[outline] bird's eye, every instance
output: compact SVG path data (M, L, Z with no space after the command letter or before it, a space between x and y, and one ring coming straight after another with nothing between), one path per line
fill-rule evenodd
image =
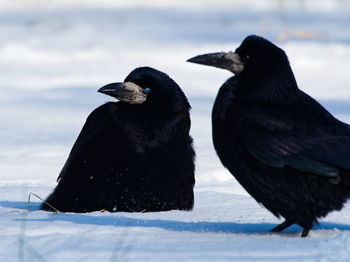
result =
M250 58L250 56L248 55L244 55L244 58L247 62Z
M149 88L144 88L143 91L144 94L148 94L151 93L151 89Z

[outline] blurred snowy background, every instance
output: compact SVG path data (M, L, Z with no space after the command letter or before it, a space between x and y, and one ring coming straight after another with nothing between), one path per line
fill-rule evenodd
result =
M290 234L272 235L265 232L279 221L253 201L221 165L212 147L210 117L212 104L219 87L231 74L222 70L186 63L187 59L200 53L234 50L248 34L257 34L266 37L284 49L287 53L300 88L316 98L341 120L350 122L350 0L198 0L194 1L176 0L130 1L112 0L0 0L0 217L5 221L0 227L0 257L22 261L61 261L64 257L75 261L116 261L120 243L117 239L126 227L133 243L121 260L140 261L205 261L274 261L331 261L337 253L337 261L349 261L350 234L338 230L350 229L350 208L328 216L325 223L306 240L297 239L297 227L292 228ZM95 91L104 84L122 80L133 68L145 65L151 66L169 74L182 88L192 104L192 133L197 151L196 186L196 205L194 211L190 213L176 211L150 214L122 214L52 215L39 211L29 213L26 232L21 219L29 191L45 197L56 184L56 178L88 114L95 108L111 99ZM327 248L329 242L333 249Z

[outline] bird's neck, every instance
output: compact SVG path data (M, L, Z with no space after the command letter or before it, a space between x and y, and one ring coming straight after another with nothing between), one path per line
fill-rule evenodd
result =
M248 72L245 74L240 75L237 79L239 87L239 95L246 98L250 100L255 100L262 103L289 104L295 101L299 89L293 73L290 67L286 66L285 68L278 68L274 70L270 69L266 69L262 71L258 72Z

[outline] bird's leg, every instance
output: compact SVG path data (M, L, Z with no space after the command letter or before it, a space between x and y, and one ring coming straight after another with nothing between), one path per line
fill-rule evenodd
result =
M312 228L312 225L310 225L305 227L304 227L302 232L301 237L307 237L309 233L311 228Z
M287 220L282 223L278 225L272 229L270 230L273 232L278 232L282 231L290 226L294 224L294 223Z

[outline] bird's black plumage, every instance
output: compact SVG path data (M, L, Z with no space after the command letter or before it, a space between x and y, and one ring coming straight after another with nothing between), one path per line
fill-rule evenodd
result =
M232 173L247 192L276 216L285 218L285 222L273 229L273 231L280 231L295 223L304 228L302 236L306 236L313 224L333 210L340 210L350 195L350 126L335 118L315 100L299 89L285 52L264 38L257 36L248 36L236 50L235 53L216 53L198 56L188 60L191 62L215 66L233 71L235 75L227 80L219 90L212 112L212 131L214 147L223 165Z
M189 210L193 208L194 164L195 154L192 145L192 139L189 134L191 122L189 114L190 106L184 94L180 88L168 75L149 67L142 67L134 70L129 74L123 83L110 84L100 89L100 92L114 96L124 101L107 103L95 109L89 116L69 155L67 160L58 178L58 185L41 206L42 210L53 210L47 203L62 212L87 212L101 210L135 212L173 210L171 209Z

